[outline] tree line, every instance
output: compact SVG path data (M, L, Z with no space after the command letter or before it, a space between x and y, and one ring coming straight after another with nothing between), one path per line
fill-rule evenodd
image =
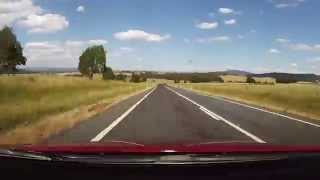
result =
M86 48L79 58L78 70L83 76L87 76L90 79L92 79L94 74L98 73L102 74L103 79L108 80L127 80L129 77L123 74L115 75L111 67L106 67L106 61L107 57L106 56L107 52L102 45L97 45ZM0 73L5 73L10 74L18 72L17 66L22 65L26 65L27 59L23 54L23 49L21 43L18 41L16 36L11 28L7 26L0 30ZM131 82L140 82L147 81L145 77L139 74L135 74L133 73L131 77Z
M214 72L210 73L162 73L162 74L150 72L146 72L145 75L148 78L161 79L165 79L172 80L177 83L180 82L189 82L193 83L210 82L223 82L223 80L219 75Z
M232 75L234 74L229 74L222 71L223 72L216 72L194 73L166 73L146 72L146 74L147 78L160 79L165 79L172 80L177 83L180 82L189 82L193 83L210 82L224 82L221 76L226 75ZM250 73L246 75L247 79L246 83L259 83L253 78L256 77L263 77L274 78L276 81L276 83L295 83L300 81L309 82L319 82L320 80L320 76L319 76L315 74L301 74L279 73L275 73L255 74Z

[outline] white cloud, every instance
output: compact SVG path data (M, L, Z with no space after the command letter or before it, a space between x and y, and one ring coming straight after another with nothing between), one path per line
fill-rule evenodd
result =
M267 51L271 54L279 54L280 52L278 49L272 48Z
M94 40L89 40L88 43L90 45L104 45L108 43L108 41L106 40L100 39L96 39Z
M224 14L233 14L235 11L233 9L227 8L220 8L218 9L219 13Z
M240 11L235 11L234 9L228 8L219 8L218 11L220 14L227 15L240 15L243 13Z
M232 25L237 23L236 19L229 19L231 20L226 20L223 22L227 25Z
M276 8L280 9L293 7L297 7L302 3L306 1L304 0L269 0L269 2L271 2L274 6Z
M320 44L312 44L291 42L290 40L278 38L276 41L282 43L283 45L282 47L292 51L302 52L315 53L320 53Z
M83 46L87 44L87 42L83 41L75 41L67 40L66 42L65 40L65 45L69 47L79 47ZM54 44L52 42L49 44ZM30 43L29 43L27 44L32 44Z
M79 57L85 48L91 45L92 42L97 42L98 40L76 41L68 40L63 42L59 41L54 41L32 42L26 43L24 46L24 53L28 60L27 66L32 67L77 67ZM104 40L99 40L100 41L106 41Z
M289 39L281 38L277 38L275 41L279 43L288 43L291 41Z
M290 66L294 67L298 67L299 66L295 63L291 63Z
M277 4L274 6L277 8L281 8L294 7L298 5L296 4L282 3L281 3Z
M320 52L320 44L313 44L315 45L301 43L298 43L294 44L289 44L288 47L290 50L299 51L305 51L316 52Z
M214 36L216 37L201 38L196 39L196 42L200 43L204 43L219 42L226 42L231 41L231 38L228 36Z
M50 49L50 52L62 52L63 50L63 48L62 48L55 43L50 43L47 41L43 41L45 42L34 42L26 43L25 47L24 47L26 51L30 50L31 49L35 49L39 51L46 50ZM68 42L68 45L76 45L71 42Z
M119 40L125 41L128 40L147 41L148 42L161 42L167 40L171 38L171 35L169 34L164 35L148 33L144 31L140 30L127 30L129 31L121 32L114 33L114 37Z
M0 0L0 28L6 25L10 26L16 23L22 27L28 28L28 31L33 33L40 32L42 33L59 31L68 27L69 23L64 16L57 14L44 14L44 10L39 6L35 5L32 0Z
M49 14L39 15L33 14L31 15L30 15L25 19L18 21L18 25L29 29L28 32L33 33L46 33L59 31L64 29L68 27L69 26L69 22L67 21L65 17L58 14Z
M14 0L16 1L10 0L0 0L0 28L3 28L3 26L8 25L12 25L15 21L19 19L24 18L32 14L42 13L40 12L44 11L38 6L34 5L32 1L30 0Z
M230 39L230 37L226 36L218 36L213 38L212 37L211 41L229 41Z
M77 7L76 11L79 12L84 12L85 11L85 7L81 5Z
M196 26L197 28L206 30L213 29L217 28L219 26L218 22L201 22L203 23L196 24Z

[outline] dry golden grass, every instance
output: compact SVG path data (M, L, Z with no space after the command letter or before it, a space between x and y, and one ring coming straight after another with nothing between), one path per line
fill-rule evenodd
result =
M275 84L276 83L276 79L275 78L267 77L253 77L253 79L254 79L256 83L265 84Z
M67 77L52 75L21 75L17 76L0 76L0 133L4 133L19 126L27 126L35 123L41 120L45 117L62 113L69 111L77 107L93 104L102 100L115 98L146 89L147 85L146 83L140 83L136 84L132 83L116 81L104 81L97 77L93 80L89 80L85 78L77 77Z
M181 87L186 88L210 95L215 96L221 96L244 102L254 105L280 111L294 114L320 120L320 86L315 84L286 84L264 85L244 84L222 83L205 83L193 84L180 84L177 86Z
M240 83L246 83L247 81L247 77L245 76L229 75L222 75L224 76L220 76L223 80L225 82Z
M96 114L104 111L110 107L127 98L136 94L141 93L141 90L136 92L128 95L117 96L112 98L108 98L101 101L95 104L89 105L85 105L78 107L66 112L55 115L49 115L43 118L42 120L26 126L20 126L6 133L3 133L0 137L0 144L4 145L21 144L35 144L39 143L43 141L52 135L57 134L62 131L73 127L77 124L88 119Z

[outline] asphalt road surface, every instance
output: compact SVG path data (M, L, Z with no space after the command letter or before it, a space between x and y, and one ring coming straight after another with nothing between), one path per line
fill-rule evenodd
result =
M312 123L306 119L299 119L246 105L220 98L214 98L205 96L186 90L164 85L159 85L158 87L125 100L87 121L83 122L72 128L50 138L44 143L53 144L79 144L92 142L93 143L107 143L111 141L122 141L148 145L171 144L225 143L262 143L285 144L320 144L320 125Z

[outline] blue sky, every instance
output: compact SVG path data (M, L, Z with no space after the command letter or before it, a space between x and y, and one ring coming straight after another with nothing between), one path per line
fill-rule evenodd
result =
M256 72L269 72L273 71L301 73L320 73L320 27L318 23L320 1L314 0L190 0L93 0L0 0L0 26L9 25L13 27L24 47L25 54L28 58L27 67L77 67L78 57L86 47L96 44L103 44L107 50L107 64L115 69L146 70L175 71L210 71L230 69L238 69Z

